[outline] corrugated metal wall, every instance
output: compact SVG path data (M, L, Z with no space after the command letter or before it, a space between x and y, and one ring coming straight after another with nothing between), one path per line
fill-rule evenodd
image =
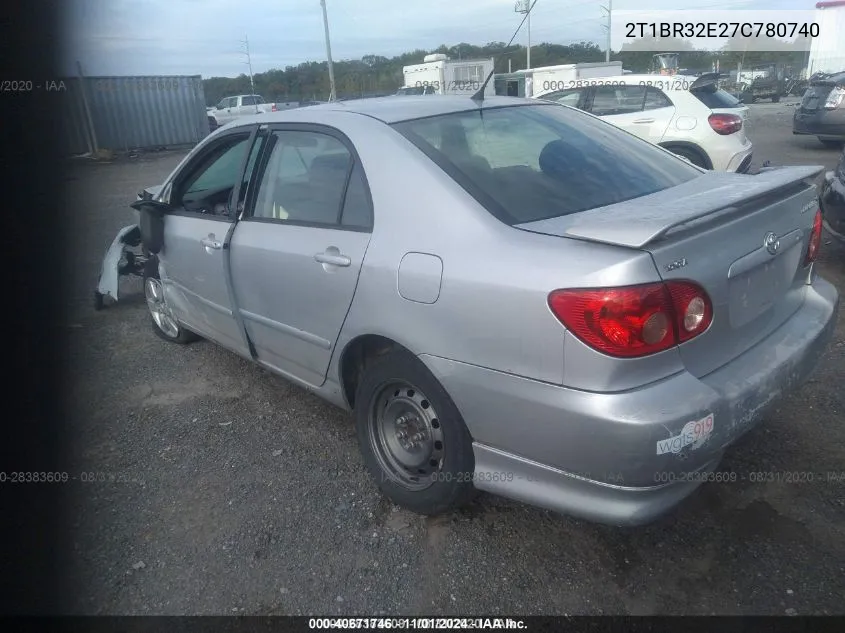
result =
M121 151L191 144L195 144L209 133L201 76L126 76L122 77L93 77L64 79L67 90L62 109L65 153L78 154L90 151L88 118L85 111L82 92L84 88L99 149Z

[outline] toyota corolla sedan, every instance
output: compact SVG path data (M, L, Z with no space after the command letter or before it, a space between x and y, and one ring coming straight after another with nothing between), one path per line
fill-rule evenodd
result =
M336 103L240 119L205 138L162 184L139 197L140 233L147 252L145 290L154 332L175 344L206 338L352 412L363 461L388 499L421 514L437 514L455 508L481 490L616 526L642 524L670 510L715 471L725 450L809 375L831 339L839 301L836 289L814 272L823 227L815 184L822 167L781 167L753 175L707 171L591 115L553 103L498 96L478 102L458 96L407 96Z

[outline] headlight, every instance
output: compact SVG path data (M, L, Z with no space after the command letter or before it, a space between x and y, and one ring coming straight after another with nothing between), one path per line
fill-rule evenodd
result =
M842 102L845 97L845 88L841 87L835 87L830 91L823 107L826 109L834 109L838 107Z

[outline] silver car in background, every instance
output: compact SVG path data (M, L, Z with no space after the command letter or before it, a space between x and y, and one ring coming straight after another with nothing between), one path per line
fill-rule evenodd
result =
M813 272L822 234L815 178L822 167L773 168L756 175L708 172L588 114L556 104L496 96L477 103L465 97L411 96L343 102L240 119L211 135L193 150L162 185L135 203L146 250L145 293L156 333L181 344L203 336L354 413L363 460L389 499L418 513L435 514L458 507L479 489L616 526L642 524L669 510L712 474L726 448L758 421L776 400L796 389L816 365L831 337L839 302L836 289Z

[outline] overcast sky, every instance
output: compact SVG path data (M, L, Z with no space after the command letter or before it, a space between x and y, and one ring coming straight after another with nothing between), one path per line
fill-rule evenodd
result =
M67 0L69 49L65 58L65 74L75 74L75 60L81 61L86 75L171 75L236 76L247 71L243 40L248 35L254 73L310 61L322 61L326 58L320 0L96 0ZM507 42L523 17L514 12L515 0L327 0L333 59L358 59L367 54L391 56L415 49L432 49L442 44ZM604 48L606 19L601 8L608 0L538 0L531 16L531 41L565 44L584 40L598 42ZM802 0L614 0L613 10L650 9L763 9L812 8L815 3ZM514 42L527 45L525 26Z

